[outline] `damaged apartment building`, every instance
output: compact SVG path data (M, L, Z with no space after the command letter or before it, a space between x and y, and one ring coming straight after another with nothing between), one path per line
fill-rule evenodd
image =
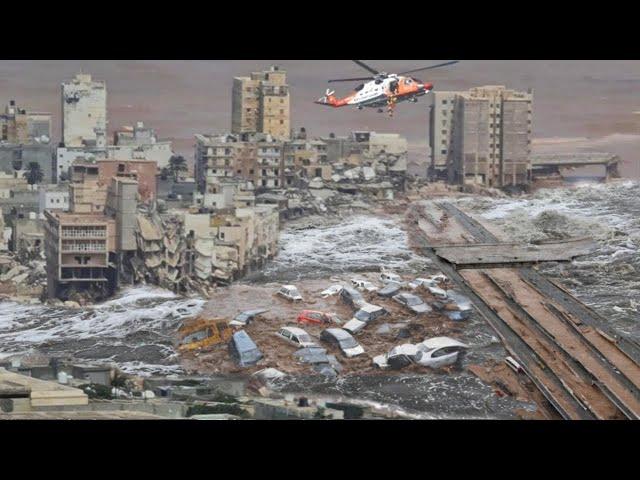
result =
M431 151L429 177L433 179L447 179L448 183L461 185L470 184L501 188L528 185L531 180L531 164L530 160L532 125L533 91L521 92L507 89L503 86L483 86L464 92L454 92L438 91L433 93L429 124L430 128L429 143Z
M135 264L138 277L176 291L192 289L205 289L216 284L226 284L259 267L276 254L279 228L278 206L266 205L256 205L252 182L230 177L219 177L208 183L208 190L203 194L196 194L196 205L187 210L180 210L162 214L152 209L144 214L138 213L138 249L141 259Z
M330 136L326 138L309 139L304 127L297 132L292 132L290 141L281 141L269 135L254 133L207 135L196 135L195 158L195 178L201 206L216 208L215 200L222 183L233 179L252 182L258 195L270 191L311 188L318 186L348 191L366 191L377 196L379 192L385 192L379 199L388 198L390 191L403 190L407 172L407 139L396 134L379 134L375 132L353 132L347 137Z
M98 160L94 162L76 161L72 166L69 187L69 211L45 209L46 222L44 239L47 264L49 298L69 299L78 294L98 298L111 296L119 284L144 282L157 284L177 292L207 288L221 282L227 283L275 255L278 235L278 212L273 206L255 205L254 193L236 185L231 193L222 191L218 206L213 213L201 213L197 207L161 214L157 211L156 194L157 163L149 160Z
M117 160L146 160L155 161L160 169L166 167L173 153L172 141L158 139L155 130L146 126L141 121L132 126L124 126L114 132L113 144L108 144L107 135L107 90L105 82L94 80L90 74L77 74L73 79L62 84L61 106L62 110L62 141L57 147L54 155L55 165L54 181L61 180L68 181L69 170L74 161L79 159L90 160L106 159Z

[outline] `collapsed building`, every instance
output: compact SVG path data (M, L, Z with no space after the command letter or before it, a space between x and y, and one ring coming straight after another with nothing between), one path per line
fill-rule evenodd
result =
M375 132L353 132L347 137L308 138L306 130L302 128L297 132L291 132L291 141L281 141L267 135L251 133L211 135L196 135L195 158L195 178L197 189L194 199L197 205L208 208L221 208L224 203L229 204L232 197L238 195L237 184L248 183L253 184L258 203L277 204L282 218L290 218L306 213L325 213L329 209L327 204L346 204L354 200L354 196L380 201L393 200L396 191L404 191L406 187L408 147L406 139L396 134L379 134Z

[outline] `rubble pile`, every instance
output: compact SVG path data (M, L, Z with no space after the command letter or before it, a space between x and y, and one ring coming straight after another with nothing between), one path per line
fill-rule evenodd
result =
M192 290L207 296L215 284L211 269L211 252L204 249L194 239L183 234L183 223L179 215L166 214L162 216L155 211L138 212L136 233L137 249L136 255L131 258L130 264L133 271L133 283L151 283L176 292L180 292ZM193 263L193 272L186 268Z
M18 255L8 253L0 256L0 298L28 298L32 300L40 299L46 290L47 280L47 275L45 265L45 261L41 259L35 259L26 261Z

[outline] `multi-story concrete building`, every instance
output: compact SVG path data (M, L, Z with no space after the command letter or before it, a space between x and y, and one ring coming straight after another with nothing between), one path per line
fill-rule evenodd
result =
M318 177L324 180L330 180L332 173L332 165L329 163L327 153L327 144L323 141L318 139L314 140L307 140L305 131L304 134L296 134L293 140L284 144L284 182L285 186L291 186L295 181L296 176L312 179Z
M17 106L14 100L11 100L5 108L5 112L0 115L0 141L16 144L25 144L34 142L39 143L49 143L51 138L51 114L43 112L31 112Z
M503 86L488 86L471 89L467 92L435 92L430 114L430 142L431 154L430 171L431 177L443 177L445 172L449 182L454 184L475 183L493 187L528 184L530 177L530 166L529 157L531 145L532 108L533 92L519 92L507 89Z
M232 94L232 133L265 133L282 140L288 139L290 134L290 100L289 87L286 82L286 72L273 65L269 70L251 73L250 77L238 77L234 78Z
M139 198L143 202L151 201L157 198L157 162L144 159L122 160L105 159L96 161L98 168L98 179L101 184L109 186L112 178L115 177L128 178L137 182Z
M83 214L46 211L45 238L45 249L47 260L47 271L48 281L47 290L49 298L65 298L69 290L74 287L79 290L93 288L103 291L106 296L114 292L117 282L117 274L115 269L110 266L111 256L115 249L115 220L100 214Z
M71 168L71 181L69 185L69 211L75 213L85 213L102 214L106 203L107 193L107 185L100 181L99 168L95 162L85 162L75 161Z
M246 142L242 141L240 135L227 134L217 135L206 135L196 134L195 157L194 167L196 186L200 193L205 193L207 183L211 182L213 178L231 178L242 173L240 166L242 156L248 148Z
M428 178L446 178L449 163L451 163L452 142L451 129L453 124L454 112L454 107L458 92L446 91L435 91L431 93L432 103L429 110L429 138L430 154L428 172Z
M137 122L133 127L127 126L123 127L114 133L114 146L119 148L108 147L109 158L120 159L144 159L154 161L157 163L159 169L169 166L171 156L173 155L172 142L168 140L159 140L156 135L154 129L144 126L144 122Z
M196 135L195 158L195 178L198 191L203 194L208 193L215 193L208 189L207 185L220 183L221 179L239 178L253 182L257 188L281 188L284 183L283 158L283 142L270 135L258 133L252 134Z
M257 188L273 189L282 187L284 174L283 169L283 142L269 134L257 134L255 140L251 143L255 145L255 156L250 153L242 158L242 174L244 178L253 181Z
M107 113L106 109L107 99L107 93L105 81L93 81L91 75L82 73L76 75L71 81L62 83L61 94L62 120L62 140L65 147L78 147L96 142L100 146L100 138L106 132L107 124Z

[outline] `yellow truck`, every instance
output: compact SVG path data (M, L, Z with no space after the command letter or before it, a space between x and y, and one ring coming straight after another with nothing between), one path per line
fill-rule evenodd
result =
M192 321L182 325L178 331L179 340L177 349L181 352L197 350L227 342L230 340L233 333L231 328L226 320L221 318L207 319L200 317Z

